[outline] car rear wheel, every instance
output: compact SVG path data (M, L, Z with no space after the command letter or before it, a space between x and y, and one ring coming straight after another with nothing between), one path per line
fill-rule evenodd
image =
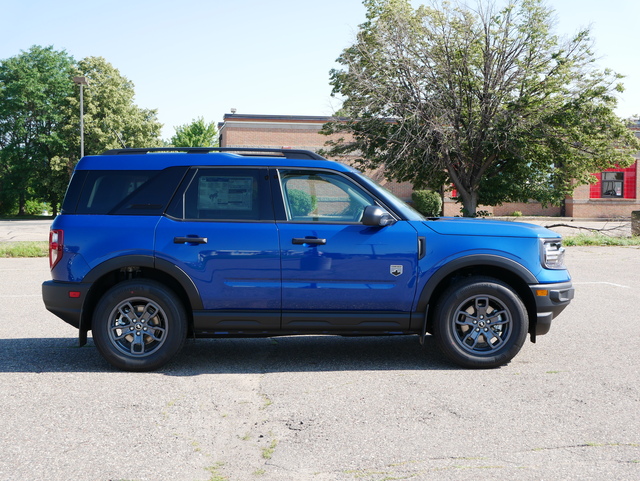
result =
M507 285L496 279L480 277L471 277L455 283L445 291L436 307L434 325L434 335L441 350L453 362L467 368L495 368L508 363L520 350L525 341L528 330L528 315L526 309L518 295Z
M183 305L173 291L155 281L142 279L126 281L118 284L105 293L94 310L92 329L96 346L105 359L117 368L129 371L144 371L155 370L162 366L180 351L186 338L187 322Z

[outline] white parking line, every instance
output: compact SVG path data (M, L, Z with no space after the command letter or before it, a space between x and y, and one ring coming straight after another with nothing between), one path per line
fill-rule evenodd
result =
M597 284L601 284L630 289L632 287L628 286L614 283L601 281L597 281L595 282L573 282L574 285L578 285Z

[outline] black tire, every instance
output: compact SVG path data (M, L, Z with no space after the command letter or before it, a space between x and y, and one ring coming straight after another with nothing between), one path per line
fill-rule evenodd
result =
M525 341L529 323L527 311L522 301L512 289L502 282L492 278L472 277L456 282L443 293L435 309L433 331L438 346L451 361L466 368L495 368L508 363L520 350Z
M183 305L173 291L155 281L144 279L125 281L116 285L105 293L97 305L93 315L92 331L95 344L102 356L115 367L128 371L148 371L160 368L179 352L184 344L187 333L187 319Z

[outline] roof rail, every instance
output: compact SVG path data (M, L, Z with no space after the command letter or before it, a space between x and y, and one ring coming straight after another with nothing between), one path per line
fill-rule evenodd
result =
M308 150L290 149L264 148L242 148L196 147L171 147L161 148L137 148L115 149L106 151L101 155L119 155L142 154L160 152L182 152L190 154L204 154L212 152L224 152L237 153L244 156L261 156L261 154L280 154L273 157L281 156L288 159L298 159L325 160L325 158L314 152Z

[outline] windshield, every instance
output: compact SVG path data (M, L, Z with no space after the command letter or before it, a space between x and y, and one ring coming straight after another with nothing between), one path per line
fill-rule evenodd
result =
M422 221L426 220L424 216L410 206L405 202L396 196L387 189L362 173L358 171L357 175L359 180L365 184L365 186L374 192L380 192L384 195L379 196L388 204L406 220L415 221Z

